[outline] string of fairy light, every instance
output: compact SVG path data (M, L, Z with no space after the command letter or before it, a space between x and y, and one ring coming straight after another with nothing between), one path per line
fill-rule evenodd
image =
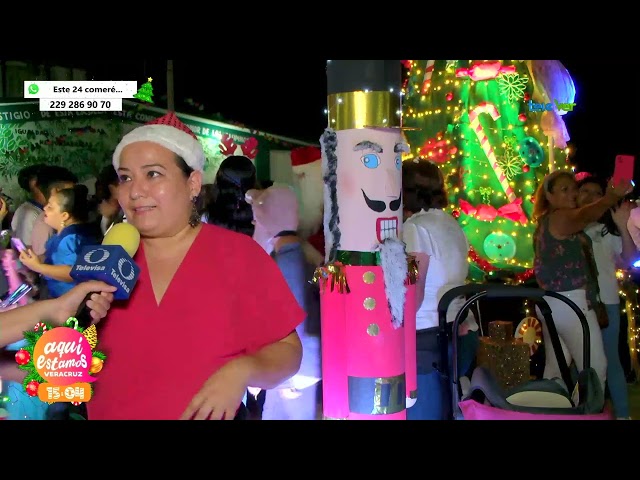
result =
M640 340L640 329L637 324L638 312L640 312L640 306L638 305L639 291L638 287L634 282L631 275L627 272L623 270L617 270L616 275L619 281L621 287L619 292L623 305L622 312L626 314L627 318L627 340L631 362L631 366L636 374L636 381L640 381L640 365L638 356Z
M419 99L423 109L419 110L409 106L404 109L403 117L421 118L429 116L453 115L452 120L454 127L445 140L446 145L459 145L457 151L448 155L448 160L440 165L445 177L460 174L456 164L464 157L467 164L471 164L471 171L474 165L485 166L488 160L483 153L468 152L462 145L470 142L474 145L478 145L478 140L474 134L465 136L464 128L469 128L460 121L464 115L469 113L463 101L463 94L449 102L444 108L431 106L429 95L422 94ZM454 74L454 68L450 67L447 72L441 70L433 73L430 88L431 92L454 88L468 91L479 82L469 79L450 79L445 73ZM531 225L500 218L496 218L493 222L497 227L494 233L503 233L517 238L524 234L528 240L532 238ZM532 202L538 184L528 179L520 185L512 179L509 184L515 193L525 201ZM407 95L410 88L418 90L422 87L415 81L424 74L415 61L409 61L409 78L402 91L402 95ZM552 147L554 152L554 165L556 169L568 170L572 168L567 162L572 150L568 147L564 149ZM521 129L528 135L530 131L530 125L515 125L511 123L506 128L494 127L483 127L486 132L501 135L505 132ZM426 157L420 155L420 145L410 146L410 152L404 155L403 160L408 160L418 157L430 159L435 153L430 151ZM532 268L532 259L527 259L519 262L515 257L507 262L513 267L527 270ZM504 203L506 195L501 189L494 189L491 194L496 204ZM456 194L460 193L461 187L449 185L450 190ZM446 210L450 213L460 208L450 203ZM531 126L535 134L540 134L540 126L535 124ZM549 142L540 141L540 146L548 150ZM500 104L504 107L510 103L504 97ZM465 219L461 221L462 226L469 226L469 220ZM437 152L442 155L445 151L442 147ZM437 141L443 140L443 135L436 137ZM503 142L501 146L504 150L507 144ZM488 175L483 174L482 179L488 179ZM469 257L470 264L475 262ZM475 233L480 233L480 229L476 229ZM469 66L474 61L469 60ZM520 149L517 145L516 152ZM446 123L444 118L442 124Z
M473 175L473 166L485 166L488 160L483 153L476 154L467 152L463 146L464 142L472 142L476 145L478 141L474 134L465 139L464 125L460 121L463 116L468 113L461 94L459 98L450 100L444 108L431 106L429 95L420 95L421 110L411 107L404 108L403 117L420 118L427 116L452 115L454 130L445 138L446 146L453 145L461 146L456 152L448 155L448 160L440 166L445 178L460 174L456 164L464 157L470 171L466 174ZM635 320L640 308L638 304L638 289L627 272L621 270L617 273L621 284L620 294L628 320L628 343L634 370L640 379L640 367L638 363L638 349L640 345L640 331ZM472 79L451 79L442 71L433 72L430 88L432 93L453 88L467 91L477 84ZM496 226L496 233L506 233L516 238L523 235L532 240L532 229L530 224L523 225L506 219L496 218L493 222ZM570 148L560 149L543 140L538 143L548 151L552 146L554 163L550 168L575 171L568 161L572 152ZM510 181L509 185L523 201L531 202L538 183L527 179L519 185L516 181ZM409 76L401 94L407 95L410 88L420 91L421 85L415 82L424 74L415 61L409 61ZM505 128L483 126L485 130L494 134L500 134L520 128L527 134L532 133L539 136L541 127L537 124L529 125L515 125L511 123ZM532 268L533 257L519 262L514 258L509 261L510 265L528 270ZM420 156L420 145L410 147L410 152L404 155L404 161ZM503 191L496 189L491 193L497 204L503 203L506 196ZM524 303L525 317L534 314L528 302ZM449 185L455 194L460 194L461 187ZM451 213L459 207L451 203L446 210ZM469 227L469 220L465 219L460 222L465 227ZM504 97L500 105L505 108L508 102ZM542 172L536 176L539 181L547 172ZM426 158L432 157L435 152L429 151ZM446 151L442 147L437 153L442 154ZM468 261L474 264L474 259L469 257ZM503 142L500 146L504 149L507 144ZM454 73L452 66L447 73ZM482 176L485 180L489 177L484 173ZM444 139L440 136L435 139L439 141ZM476 234L480 233L480 229L475 229ZM490 270L489 275L495 273Z

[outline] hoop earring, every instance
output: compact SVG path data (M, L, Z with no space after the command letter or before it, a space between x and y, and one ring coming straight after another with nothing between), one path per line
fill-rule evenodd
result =
M192 210L189 222L189 225L193 228L197 227L201 222L201 217L198 211L197 207L197 203L198 197L193 197L192 202Z

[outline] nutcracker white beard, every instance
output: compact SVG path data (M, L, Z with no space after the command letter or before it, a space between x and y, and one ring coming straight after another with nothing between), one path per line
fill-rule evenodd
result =
M299 166L293 167L294 179L295 187L300 194L299 217L299 234L304 240L318 232L322 226L324 205L323 200L324 193L323 190L322 166L319 158L318 161Z

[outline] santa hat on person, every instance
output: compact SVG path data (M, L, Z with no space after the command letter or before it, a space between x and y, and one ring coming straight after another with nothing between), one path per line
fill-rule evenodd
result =
M294 183L299 195L299 204L300 226L301 235L305 238L318 232L322 226L323 218L323 210L324 186L322 178L321 149L317 147L308 146L295 149L291 151L291 163L294 176Z
M163 116L134 129L124 136L116 148L113 155L113 167L118 170L120 162L120 156L124 147L133 143L146 141L158 144L180 156L192 169L203 172L205 163L205 157L203 148L194 133L183 123L177 117L174 112L170 112Z

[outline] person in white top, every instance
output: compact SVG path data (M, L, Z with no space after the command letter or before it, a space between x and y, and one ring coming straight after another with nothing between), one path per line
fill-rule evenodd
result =
M610 324L601 330L607 363L607 384L616 419L628 419L630 414L626 379L619 355L619 341L621 317L619 287L615 272L619 268L629 268L638 255L634 242L627 228L627 224L634 204L630 202L623 202L620 206L609 211L596 223L591 224L584 230L592 240L592 248L598 272L598 282L601 302L605 305ZM594 176L589 176L579 182L577 203L578 207L591 203L602 197L606 188L606 182Z
M447 203L447 196L442 175L437 165L423 159L403 162L403 189L404 211L406 220L403 226L403 238L408 253L415 256L418 262L419 276L416 290L417 324L418 399L415 405L407 411L407 420L438 420L447 418L450 406L448 385L444 382L441 374L433 367L434 363L439 364L441 356L437 343L438 318L437 307L441 298L448 290L465 284L468 273L468 240L455 219L443 210ZM473 362L478 344L478 326L471 311L459 328L458 360L459 375L465 375ZM451 324L464 303L464 298L460 297L451 303L447 312L447 322Z
M46 165L37 164L22 168L18 174L18 180L19 186L29 194L29 199L17 207L11 220L11 228L15 237L19 238L25 245L31 246L31 233L37 218L43 211L43 207L47 202L45 196L39 187L38 176L39 171Z

